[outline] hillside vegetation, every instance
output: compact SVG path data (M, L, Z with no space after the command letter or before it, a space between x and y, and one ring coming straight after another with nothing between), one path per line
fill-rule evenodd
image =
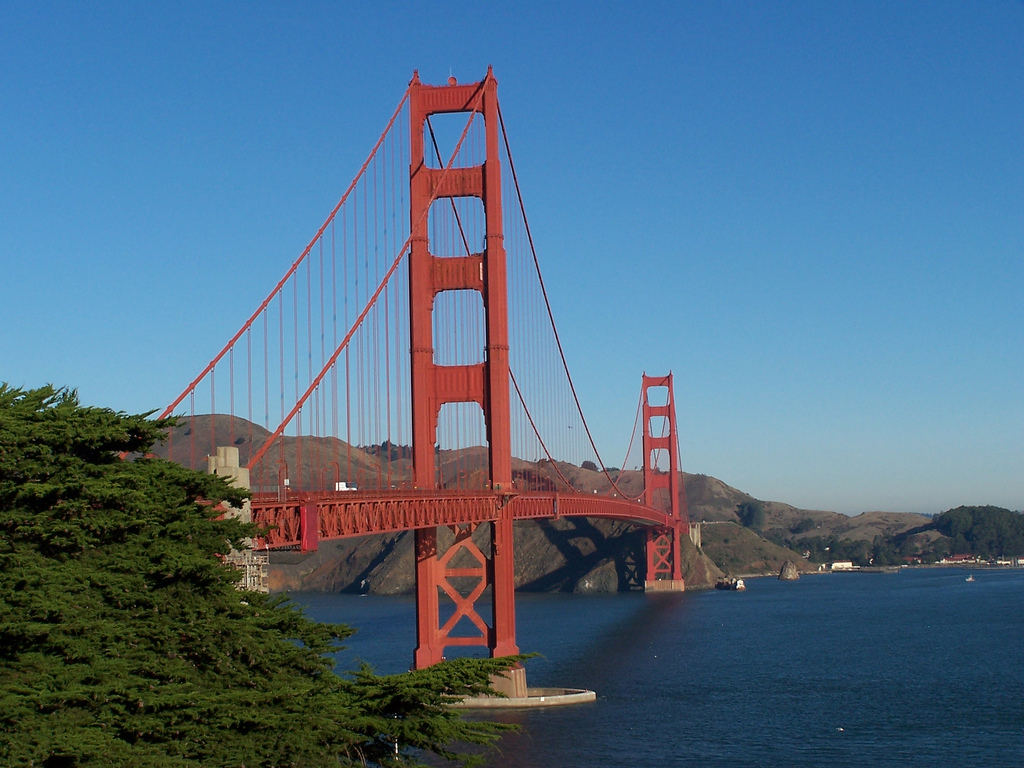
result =
M1024 514L993 506L959 506L938 516L929 524L894 537L892 545L902 552L915 550L931 558L960 554L973 555L985 559L1019 557L1024 556ZM930 545L922 545L921 535L934 534L928 540Z
M865 513L838 523L813 512L804 517L797 509L771 517L765 512L768 505L756 502L741 502L737 514L740 519L776 543L804 553L811 561L819 563L846 559L857 565L896 565L912 562L931 563L951 555L969 555L984 559L1009 558L1024 556L1024 517L1021 513L991 506L964 506L949 510L934 518L904 513Z

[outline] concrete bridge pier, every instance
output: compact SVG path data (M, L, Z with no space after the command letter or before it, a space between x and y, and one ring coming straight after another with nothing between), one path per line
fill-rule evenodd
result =
M685 591L685 583L683 579L666 579L662 580L645 581L645 592L681 592Z

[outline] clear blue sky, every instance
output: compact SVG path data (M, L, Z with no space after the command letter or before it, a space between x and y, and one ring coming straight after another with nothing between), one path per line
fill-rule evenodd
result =
M492 63L536 240L574 375L605 455L620 455L632 424L640 374L675 371L684 470L713 475L757 497L849 513L873 510L935 512L964 503L1024 507L1024 2L803 2L229 3L2 3L0 9L0 378L20 387L52 383L77 387L84 402L130 411L160 409L176 395L235 331L312 236L364 159L417 67L426 82L479 79Z

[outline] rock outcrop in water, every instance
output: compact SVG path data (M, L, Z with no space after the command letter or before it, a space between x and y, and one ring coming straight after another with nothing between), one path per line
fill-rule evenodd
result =
M799 573L794 561L787 560L782 566L777 579L787 581L800 579Z

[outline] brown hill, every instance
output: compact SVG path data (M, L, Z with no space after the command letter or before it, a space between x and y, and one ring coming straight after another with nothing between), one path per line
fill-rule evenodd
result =
M296 437L284 435L251 472L253 490L276 490L283 478L289 478L292 487L314 487L321 484L330 487L339 480L370 488L405 482L411 475L411 460L401 455L386 463L377 455L372 455L364 448L352 446L337 438L304 436L300 442ZM233 446L239 449L239 463L245 467L270 436L269 431L240 417L219 414L181 417L178 425L170 430L167 439L153 449L153 454L205 472L207 465L207 456L215 452L217 446ZM315 477L321 465L329 465L330 477Z
M689 475L684 472L684 483L690 518L694 521L738 521L736 510L741 502L753 500L751 496L727 485L723 482L713 477L705 475Z
M800 554L767 541L755 532L736 523L724 521L704 524L701 531L703 551L729 576L735 577L778 574L785 561L792 561L800 572L818 571L818 566L807 561Z
M611 591L635 588L639 578L636 571L643 548L643 533L626 523L593 519L570 519L516 522L515 532L517 588L538 591ZM734 575L777 572L784 560L794 560L802 571L813 567L796 553L777 546L736 524L739 504L756 500L714 477L682 473L690 520L704 521L701 551L685 540L684 575L689 587L711 587L726 571ZM411 592L414 579L411 534L400 534L322 543L319 553L273 553L270 578L273 589L398 593ZM411 482L411 452L405 446L352 446L335 438L284 437L253 471L253 490L272 490L287 476L293 486L325 486L339 479L365 488L399 486ZM928 522L924 516L874 512L851 518L831 511L801 510L779 502L762 502L766 513L765 535L780 532L799 538L815 536L873 540L876 535L893 535ZM244 466L269 436L268 431L241 418L220 414L185 418L169 433L168 440L154 450L155 454L201 470L206 468L206 457L218 445L235 445ZM635 498L642 493L643 479L640 471L615 471L607 474L562 462L512 460L516 487L552 491L567 490L566 481L582 492L616 493ZM483 488L487 464L487 448L481 446L439 453L439 480L444 487ZM333 477L313 477L325 457L332 457Z
M777 532L797 543L801 539L815 537L873 541L876 536L889 537L926 524L931 521L925 516L910 513L866 512L853 517L834 512L798 509L778 502L765 503L766 521L763 531L768 537Z
M874 540L875 536L891 537L911 529L930 523L931 519L922 515L907 513L877 512L866 512L854 517L839 516L833 529L833 533L839 538L849 538L855 540Z

